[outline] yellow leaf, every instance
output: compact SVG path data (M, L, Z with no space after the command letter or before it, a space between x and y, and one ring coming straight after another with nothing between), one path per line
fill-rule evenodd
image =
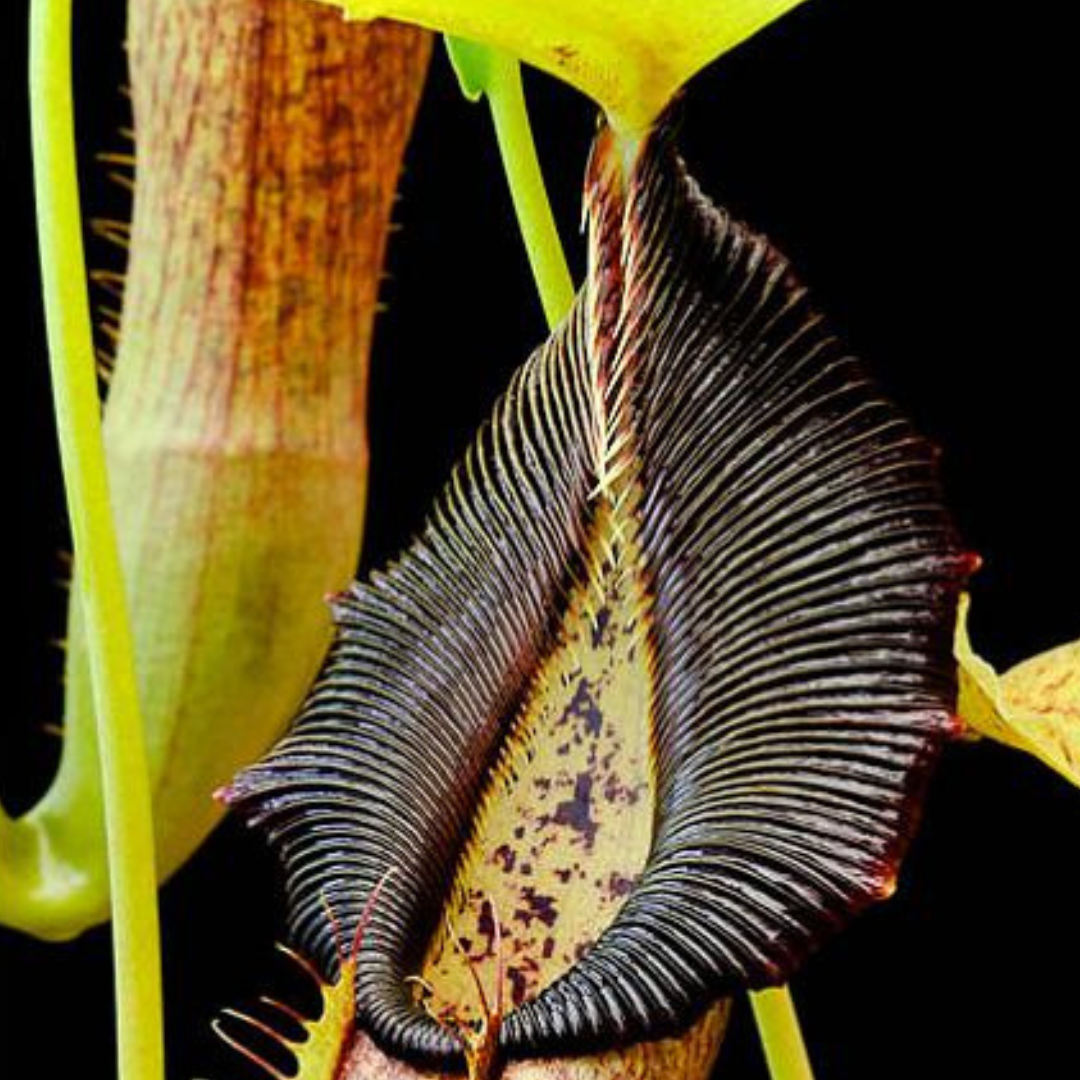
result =
M388 18L412 23L500 48L578 87L604 107L613 126L625 132L643 132L676 92L689 79L703 67L797 5L802 0L641 0L628 4L621 0L551 0L542 4L524 4L514 0L327 0L343 8L349 18L365 19Z
M1061 645L1018 664L1001 676L972 650L967 630L967 616L971 598L964 596L960 607L956 636L955 652L959 665L959 713L966 725L978 733L1034 755L1073 783L1080 785L1080 640Z

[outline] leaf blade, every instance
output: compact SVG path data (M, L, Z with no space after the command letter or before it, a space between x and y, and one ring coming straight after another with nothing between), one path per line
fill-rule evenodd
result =
M606 111L615 127L643 134L683 84L710 61L733 48L798 5L803 0L645 0L629 6L617 0L560 0L540 5L522 5L512 0L325 0L343 8L348 17L360 19L392 18L493 46L565 80L594 98Z
M1036 757L1073 784L1080 786L1080 640L1063 644L1021 662L1001 675L973 650L967 627L970 599L966 594L961 601L957 625L955 650L960 672L959 712L962 719L974 732Z

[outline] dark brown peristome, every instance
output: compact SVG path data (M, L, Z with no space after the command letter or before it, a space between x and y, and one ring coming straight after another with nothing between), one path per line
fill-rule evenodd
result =
M506 1017L501 1042L508 1056L542 1055L627 1042L681 1029L719 994L782 981L825 936L891 887L930 765L953 728L954 677L950 646L957 592L968 567L942 504L933 452L832 337L783 259L766 241L709 204L684 172L665 127L650 136L625 179L609 132L597 137L589 189L592 241L589 283L561 329L523 366L446 489L422 534L397 564L337 601L337 645L292 732L270 756L238 777L230 796L267 833L285 861L295 934L328 970L335 965L335 939L323 907L328 902L349 929L370 891L391 866L398 871L372 917L357 977L359 1020L389 1051L448 1061L461 1054L456 1039L422 1011L404 983L440 909L475 800L504 728L552 642L569 589L587 572L585 546L609 445L628 446L639 497L631 505L650 593L658 811L651 858L615 921L573 969Z

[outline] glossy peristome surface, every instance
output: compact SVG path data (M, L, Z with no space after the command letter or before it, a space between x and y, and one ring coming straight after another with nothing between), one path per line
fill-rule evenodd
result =
M374 909L355 972L358 1026L393 1059L460 1063L463 1043L447 1012L470 1017L465 969L489 979L504 965L514 995L498 1030L508 1060L599 1051L686 1030L708 1005L736 988L782 982L817 944L859 909L890 892L930 765L955 724L950 638L958 590L968 567L941 501L934 454L831 334L782 257L765 240L710 204L685 173L665 124L632 149L600 131L587 181L590 258L588 280L565 322L523 366L454 474L421 535L395 565L336 599L337 644L291 734L233 784L229 797L262 827L284 859L296 941L329 972L336 962L328 905L347 929L390 867L395 877ZM447 940L471 963L455 965Z

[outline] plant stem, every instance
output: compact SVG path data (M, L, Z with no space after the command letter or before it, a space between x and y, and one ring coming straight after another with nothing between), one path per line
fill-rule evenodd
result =
M529 122L518 61L509 55L493 53L485 92L489 103L501 158L509 186L519 227L549 328L553 328L565 316L574 299L574 288L548 199Z
M56 418L77 567L75 601L80 604L86 626L105 802L112 901L119 1072L120 1080L156 1080L164 1074L159 940L151 806L125 591L113 523L103 441L82 238L71 78L71 0L32 0L30 28L30 95L35 184L44 298Z
M813 1080L813 1074L789 987L781 986L750 994L750 998L767 1063L772 1080Z

